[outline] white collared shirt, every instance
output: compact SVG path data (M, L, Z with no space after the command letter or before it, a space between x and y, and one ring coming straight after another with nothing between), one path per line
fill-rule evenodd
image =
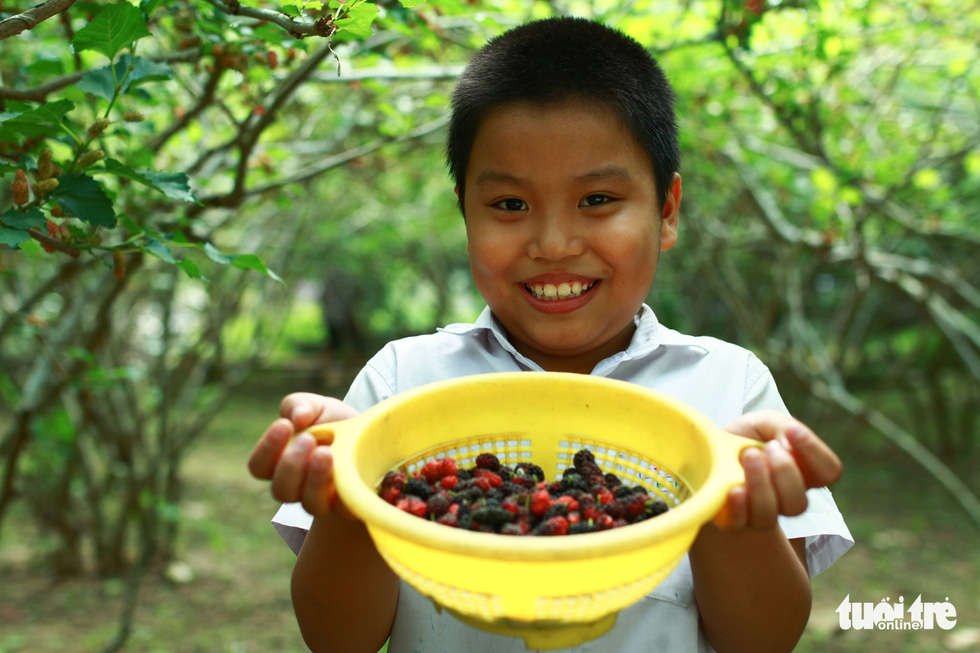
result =
M634 320L637 328L627 349L599 362L591 374L635 383L675 398L700 411L721 427L747 412L763 409L787 411L768 369L750 351L711 337L691 337L662 326L648 305L643 305ZM396 340L388 344L366 364L352 384L344 401L361 412L390 396L433 382L492 372L543 371L540 366L515 350L503 329L487 307L474 324L452 324L432 334ZM672 574L647 597L619 614L616 625L602 637L566 651L583 652L711 651L700 628L689 562L686 555ZM463 625L402 581L389 652L439 651L495 653L526 652L523 640L495 635ZM805 538L807 561L811 577L826 569L854 543L830 492L823 488L808 491L808 509L800 516L778 518L787 539ZM292 550L298 553L313 518L298 504L283 504L272 522Z

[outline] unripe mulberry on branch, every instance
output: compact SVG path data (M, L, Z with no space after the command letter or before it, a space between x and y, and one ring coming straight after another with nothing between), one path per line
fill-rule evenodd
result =
M90 137L94 138L98 136L109 126L110 122L108 119L102 118L97 120L92 124L88 130L88 133Z
M13 195L14 203L18 205L26 205L30 200L30 196L28 184L28 180L26 174L22 169L17 169L14 180L11 184L11 190Z
M126 258L122 251L113 251L113 261L114 263L113 272L116 279L120 280L124 279L126 272Z
M38 167L37 178L40 182L51 178L53 172L52 155L51 149L46 147L41 152L38 161Z
M145 118L143 114L137 111L126 111L123 115L124 121L132 123L140 122L144 121Z
M85 168L105 158L105 152L101 149L87 152L78 159L78 164L80 168Z
M41 180L35 187L38 197L43 197L55 189L59 185L58 179L52 178Z

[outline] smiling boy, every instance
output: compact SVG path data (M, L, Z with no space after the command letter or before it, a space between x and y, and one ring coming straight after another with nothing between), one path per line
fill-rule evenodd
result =
M619 615L614 629L578 651L789 651L797 643L810 613L810 577L827 567L852 544L851 536L825 487L840 475L840 460L814 433L788 415L767 368L748 351L716 339L683 335L661 325L644 301L652 288L660 255L677 241L681 188L673 94L658 64L634 40L596 23L579 19L552 19L521 26L490 42L468 65L455 90L446 156L464 218L473 279L488 307L473 324L453 324L435 333L392 342L370 360L354 381L344 401L300 392L283 399L280 415L258 441L249 463L254 476L272 481L273 496L286 503L275 517L276 527L298 555L292 583L294 607L305 639L313 651L376 651L390 635L391 652L434 650L504 652L525 650L523 640L476 631L440 611L386 568L363 527L334 501L331 453L308 435L290 436L310 425L349 417L391 396L426 383L473 374L525 370L578 372L633 382L678 398L734 433L766 441L765 449L748 449L741 458L747 483L732 490L716 522L703 526L689 554L657 589Z
M611 111L572 98L548 105L516 101L497 108L483 122L474 140L465 176L466 194L460 199L466 220L468 251L475 286L507 332L516 350L547 370L590 373L598 362L628 347L635 329L633 319L653 283L660 252L675 245L681 190L680 176L675 176L663 204L658 199L651 159Z

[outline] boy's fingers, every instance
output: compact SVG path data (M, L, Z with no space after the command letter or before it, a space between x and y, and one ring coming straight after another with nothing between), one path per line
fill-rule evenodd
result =
M718 514L714 517L713 522L724 531L729 532L736 532L745 528L747 519L746 493L744 485L737 485L729 490L726 500Z
M769 470L769 474L778 502L778 513L782 515L797 515L803 512L807 507L806 489L802 475L793 456L783 446L780 442L774 440L767 443L765 447L765 452Z
M302 491L302 504L305 510L312 515L316 516L328 513L332 508L333 482L333 460L329 447L319 446L313 450L310 460Z
M832 449L811 431L800 425L788 430L787 436L793 452L803 476L803 480L807 488L815 488L830 485L837 481L840 477L842 472L842 462Z
M786 443L786 431L794 426L801 425L799 421L787 414L769 410L763 410L745 414L735 419L726 427L726 431L745 437L765 442L775 439Z
M281 416L291 421L295 426L297 431L302 430L314 423L322 409L320 399L323 397L310 393L291 393L282 399L279 410Z
M286 448L280 457L272 478L271 489L273 497L282 502L295 502L301 499L301 491L304 484L311 455L316 445L316 441L311 434L299 434Z
M745 473L746 478L745 485L747 498L748 516L748 525L754 528L764 530L775 526L778 513L778 500L770 478L765 454L757 448L752 447L747 449L742 453L741 460Z
M339 400L334 398L312 393L292 393L284 398L280 405L280 415L288 419L294 424L297 431L303 430L314 424L343 420L357 415L357 411Z
M293 431L292 425L288 420L280 419L273 422L256 444L248 461L248 467L252 475L263 480L268 480L272 479L276 465Z

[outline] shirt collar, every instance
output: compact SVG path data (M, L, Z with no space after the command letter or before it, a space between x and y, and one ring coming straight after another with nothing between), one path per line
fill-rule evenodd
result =
M692 347L707 352L705 348L698 344L689 336L684 335L661 325L652 309L644 302L634 317L636 330L626 350L613 356L616 360L635 359L649 355L661 347ZM462 323L452 324L437 330L462 336L488 333L506 350L523 360L528 360L517 351L510 342L504 327L486 306L473 324Z

